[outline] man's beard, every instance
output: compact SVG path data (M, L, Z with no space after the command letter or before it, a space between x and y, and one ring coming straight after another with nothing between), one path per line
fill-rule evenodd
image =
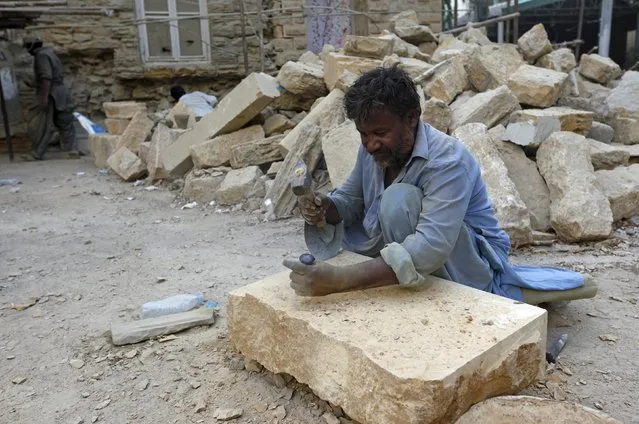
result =
M410 135L402 137L402 142L397 144L395 150L384 146L380 147L377 151L372 154L376 162L383 168L393 167L400 168L404 166L410 157L410 152L404 154L403 150L407 143L405 141Z

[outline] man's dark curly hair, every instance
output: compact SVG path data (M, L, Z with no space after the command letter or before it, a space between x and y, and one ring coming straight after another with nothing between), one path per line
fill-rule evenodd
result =
M388 108L395 116L404 117L410 110L417 109L421 116L420 100L414 84L408 74L396 66L388 68L377 68L364 74L350 87L345 96L344 104L348 118L356 122L365 121L372 110L379 108Z

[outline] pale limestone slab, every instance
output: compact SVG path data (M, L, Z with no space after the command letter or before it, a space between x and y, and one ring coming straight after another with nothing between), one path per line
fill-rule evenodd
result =
M544 310L434 277L427 277L428 283L416 290L394 286L315 298L299 298L289 286L288 272L282 272L232 292L229 298L229 335L236 348L249 359L254 359L273 372L289 374L308 386L321 398L341 407L352 419L365 423L435 423L452 422L473 404L492 396L517 392L535 380L544 371L547 315ZM344 265L369 259L346 251L332 260L333 264Z

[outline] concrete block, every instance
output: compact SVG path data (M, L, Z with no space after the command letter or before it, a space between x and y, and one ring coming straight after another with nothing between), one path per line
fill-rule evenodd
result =
M343 72L352 72L358 75L360 75L377 67L381 66L381 61L379 60L350 56L334 53L329 53L326 57L324 67L324 79L327 87L331 91L335 86L337 81Z
M508 86L517 97L520 103L538 107L549 107L556 103L560 95L564 83L568 77L568 74L551 70L528 65L523 65L511 75L507 83Z
M346 180L355 166L358 151L361 145L361 137L353 121L348 120L339 126L327 132L322 138L322 149L332 185L335 188L340 187Z
M89 150L92 156L94 165L99 168L108 168L107 159L117 150L117 146L119 142L120 136L107 134L90 134L88 137Z
M131 121L131 119L124 119L114 118L116 119L107 118L105 120L105 124L108 134L113 135L122 135Z
M277 76L277 80L281 86L285 88L288 92L306 97L320 97L326 95L328 91L324 79L324 73L322 68L315 66L297 62L290 61L282 66Z
M621 167L611 170L602 170L595 172L597 183L609 201L614 221L615 221L639 215L639 164L634 164L627 167Z
M392 54L393 50L393 40L376 37L370 37L351 35L347 35L344 44L344 54L352 56L356 56L375 59L381 59Z
M533 62L540 57L548 53L552 52L552 45L549 40L547 33L543 24L539 23L534 26L520 37L517 43L520 50L526 60L532 63Z
M126 147L121 147L107 159L107 163L110 169L120 176L125 181L133 181L142 177L146 172L146 167L143 161L134 153Z
M196 168L206 168L220 166L226 164L230 161L232 147L244 143L262 139L266 136L261 125L254 125L228 134L221 135L205 142L195 145L191 147L191 156L193 163Z
M595 54L585 54L580 57L579 73L585 77L600 83L605 84L612 80L617 78L621 75L622 71L619 65L615 63L612 59Z
M230 161L231 167L235 169L264 164L283 160L279 146L279 144L285 135L277 135L264 139L236 145L231 148Z
M360 422L373 424L400 423L451 423L473 404L491 396L518 392L539 377L545 368L545 351L547 316L544 310L430 276L423 287L410 290L395 286L313 298L298 298L289 285L287 270L232 292L229 297L228 315L229 335L232 343L246 358L255 360L274 373L289 373L299 382L307 385L321 398L342 408L349 417ZM330 261L333 265L346 265L370 259L345 252Z
M145 104L131 101L124 101L120 102L107 102L103 103L103 109L107 118L118 119L131 119L138 112L146 112L147 109Z
M232 170L227 173L215 196L217 201L221 204L226 205L233 205L244 202L252 198L263 198L265 194L264 182L260 178L263 174L258 166L249 166L247 168Z
M146 112L138 112L133 117L131 121L122 135L119 142L118 148L122 147L126 147L134 152L137 151L141 143L145 142L154 125L153 121L149 119Z
M218 135L235 131L241 128L280 95L279 83L272 77L263 73L253 73L247 77L219 102L214 111L204 116L190 132L184 134L174 143L165 150L163 157L165 169L170 173L176 176L184 175L193 165L190 154L190 147L201 143Z

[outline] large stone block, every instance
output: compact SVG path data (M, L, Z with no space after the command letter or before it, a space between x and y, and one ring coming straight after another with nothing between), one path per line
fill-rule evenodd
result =
M283 160L279 146L279 144L285 135L277 135L264 139L240 144L232 147L230 162L232 168L242 168L254 165L260 165Z
M615 221L639 215L639 164L634 164L627 167L621 167L611 170L602 170L595 172L598 184L601 189L610 202L613 218Z
M606 144L610 144L612 142L614 135L614 131L612 127L606 124L597 121L593 121L592 126L587 135L588 138L593 139Z
M529 119L528 120L522 119L520 113L514 113L511 117L511 122L508 123L504 134L502 140L508 141L521 146L529 146L535 148L553 133L561 130L561 122L555 117L541 117L535 120Z
M393 52L393 40L376 37L367 37L363 36L347 35L345 41L344 48L344 52L346 55L363 57L375 59L381 59L392 54Z
M207 168L220 166L229 163L231 155L231 149L235 146L244 143L262 139L266 136L261 125L254 125L228 134L221 135L203 143L191 146L191 156L193 163L196 168Z
M120 136L107 134L90 134L88 138L89 150L92 156L94 165L99 168L108 168L107 159L117 150L117 146L119 142Z
M344 55L336 53L330 53L326 56L324 68L324 79L327 87L331 91L335 86L337 81L343 72L348 71L360 75L382 65L380 60L378 60Z
M335 188L340 187L346 180L355 166L358 151L361 145L361 137L353 121L348 120L339 126L327 132L322 138L322 149L332 185Z
M540 23L535 25L528 31L521 36L518 41L518 46L524 57L527 61L532 62L538 58L552 51L552 45L549 40L544 25Z
M165 169L170 173L177 176L184 175L193 165L190 154L190 147L201 143L218 135L235 131L241 128L258 114L276 98L280 95L279 83L272 77L263 73L253 73L247 77L219 102L214 111L204 116L191 131L182 135L179 139L165 150L163 158Z
M555 133L542 143L537 152L537 165L549 188L551 199L551 223L554 230L563 241L574 242L604 239L608 237L612 230L613 217L609 201L597 185L594 169L591 162L590 151L590 145L583 136L573 133L564 131Z
M169 177L168 173L165 171L162 159L163 153L166 148L176 141L178 137L187 130L178 130L170 129L165 125L161 123L158 123L152 137L148 152L145 158L150 180Z
M227 174L223 171L213 168L209 169L193 169L186 175L182 192L182 197L189 201L195 201L203 203L208 203L214 200L216 192L221 185Z
M537 66L561 72L568 73L577 67L575 56L571 49L567 48L560 48L542 56L537 60L536 64Z
M120 147L117 151L110 156L107 161L108 167L117 174L125 181L132 181L142 177L146 172L146 167L143 161L134 153L126 147Z
M403 40L396 35L391 33L380 35L379 38L387 40L391 40L393 44L392 54L396 54L401 57L415 58L421 60L426 61L430 59L430 55L423 52L417 47Z
M232 205L242 203L252 198L263 198L265 194L265 188L263 180L259 178L263 175L259 167L255 166L249 166L247 168L232 170L227 173L215 196L219 203L225 205Z
M440 131L447 133L452 123L452 112L449 106L442 100L436 98L432 98L427 101L422 109L422 120Z
M396 26L403 26L403 27L419 25L419 20L417 14L414 10L405 10L391 17L389 22L391 31L393 31Z
M134 152L137 151L141 143L145 142L154 125L153 121L149 119L146 112L137 112L134 116L124 132L121 136L119 141L118 148L122 147L126 147Z
M271 106L273 109L280 110L306 111L310 110L313 104L317 99L314 97L307 97L294 94L287 91L283 91L272 103Z
M274 114L266 119L262 126L266 136L270 136L276 133L282 133L287 130L294 128L295 126L291 120L282 114Z
M613 128L615 133L614 140L621 143L628 144L635 144L639 143L639 94L639 79L631 78L624 78L609 94L605 100L604 109L606 120Z
M482 123L489 128L499 123L503 120L509 117L512 112L520 109L519 102L507 86L500 86L499 88L474 95L469 99L464 102L456 102L451 106L452 114L451 130L469 123Z
M131 119L138 112L146 112L146 106L144 103L140 103L131 101L123 101L121 102L107 102L103 103L103 109L107 118L116 119Z
M561 93L563 85L567 78L568 74L538 67L529 65L522 65L515 73L511 75L507 83L508 86L517 97L520 103L538 107L549 107L556 103Z
M492 43L485 33L485 27L480 29L471 27L462 33L457 37L459 40L469 44L475 44L479 46L490 45Z
M105 120L105 124L108 134L113 135L122 135L131 121L130 119L126 119L116 118L115 119L107 118Z
M291 290L288 270L235 291L229 295L229 335L232 343L246 358L256 360L272 372L290 374L299 382L307 385L321 398L341 407L351 419L370 424L395 423L415 424L451 423L473 404L491 396L517 392L531 383L543 372L547 319L546 312L541 309L430 276L424 287L410 290L395 286L313 298L300 298ZM346 252L329 261L336 265L348 265L368 258Z
M432 56L432 61L435 63L439 63L457 56L470 55L478 47L474 44L469 44L457 39L453 36L444 34L439 36L439 44Z
M384 58L382 62L382 67L389 68L395 65L397 65L399 69L401 69L408 73L411 78L414 79L421 75L425 72L433 68L433 66L421 60L412 58L408 58L400 57L396 55L392 55Z
M470 83L480 92L495 88L506 84L511 74L512 74L524 64L523 60L515 45L509 44L491 44L482 46L471 55L466 63L465 67Z
M606 170L613 169L620 166L627 166L629 162L630 156L629 152L624 149L597 141L592 139L586 139L590 146L590 155L592 164L595 170Z
M437 37L428 26L423 25L419 25L401 26L395 25L394 32L397 36L409 43L416 45L426 42L433 42L438 40Z
M531 121L536 124L541 118L555 118L559 120L561 131L567 131L574 132L581 135L587 135L591 128L594 114L588 111L577 110L566 107L557 106L545 109L525 109L511 117L511 122Z
M585 54L580 57L579 73L585 77L603 84L615 79L621 75L622 71L619 65L615 63L612 59L595 54Z
M289 61L281 68L277 76L277 80L288 92L305 97L320 97L327 94L326 85L324 81L324 73L322 68L313 65L309 65L297 62Z
M487 191L500 225L508 234L514 247L532 243L532 232L529 212L516 187L508 174L508 170L498 150L493 143L485 125L480 123L471 123L456 129L452 135L461 141L479 162L482 176L486 184Z
M433 76L426 81L423 85L425 94L430 98L437 98L449 104L461 93L468 89L470 85L467 73L464 67L464 62L462 58L454 57L438 65L437 68L433 68Z

